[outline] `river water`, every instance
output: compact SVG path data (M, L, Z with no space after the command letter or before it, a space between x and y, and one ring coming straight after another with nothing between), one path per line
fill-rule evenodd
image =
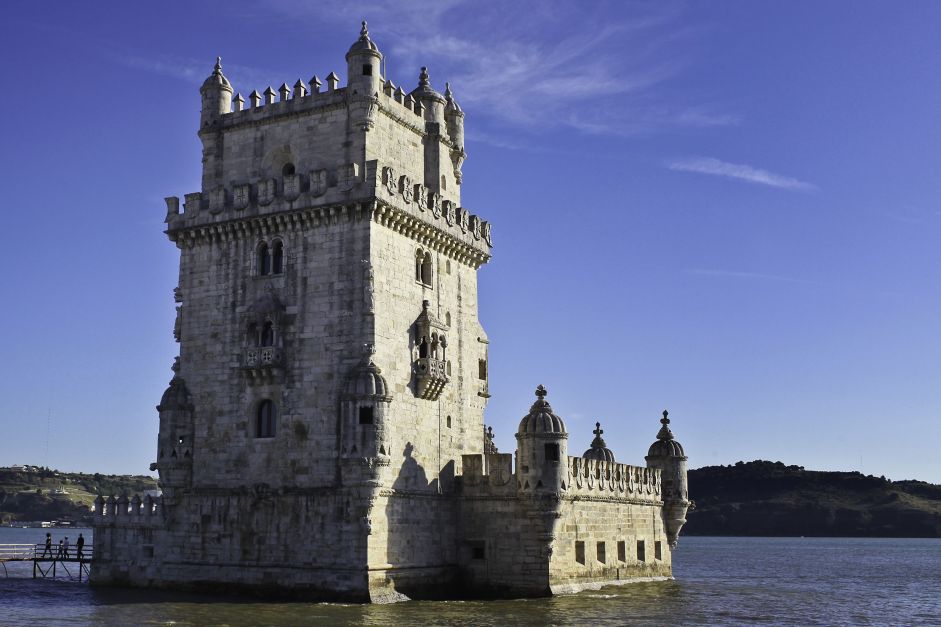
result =
M749 538L683 537L674 558L674 581L633 584L547 599L461 602L408 602L383 606L242 601L228 597L211 597L166 592L92 589L86 584L31 579L29 565L5 578L0 568L0 625L372 625L691 625L887 625L941 625L941 540L907 539ZM40 542L47 529L0 529L0 543ZM79 530L52 530L55 541L67 534L73 543Z

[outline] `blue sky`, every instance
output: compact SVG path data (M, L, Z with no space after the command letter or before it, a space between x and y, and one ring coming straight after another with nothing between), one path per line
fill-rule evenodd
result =
M515 449L513 433L540 382L569 428L572 455L588 447L596 419L620 461L641 464L665 407L694 467L761 458L807 466L941 482L941 385L941 247L940 4L928 2L719 2L366 2L260 0L192 3L9 3L0 30L6 52L0 59L6 102L0 123L4 229L1 323L7 335L0 368L0 464L39 463L71 470L144 473L156 450L157 402L170 376L177 250L163 235L164 197L199 190L198 87L218 54L235 89L243 93L345 69L343 57L364 17L387 60L388 77L410 89L425 64L437 89L448 79L467 116L463 204L494 223L495 258L480 273L480 315L491 340L491 401L486 414L502 451Z

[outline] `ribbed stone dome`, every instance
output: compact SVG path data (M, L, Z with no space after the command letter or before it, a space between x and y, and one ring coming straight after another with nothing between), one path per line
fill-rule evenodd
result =
M381 369L369 358L368 361L357 367L351 374L347 381L345 393L348 397L362 398L367 397L382 400L391 401L391 397L388 393L388 387L385 379L381 373Z
M232 91L231 85L222 72L221 61L221 57L218 57L212 73L204 82L201 88L201 91L210 88L221 88L224 90Z
M668 412L664 410L661 422L662 426L657 436L658 439L650 446L647 457L685 457L685 453L681 444L675 440L672 432L669 427L670 421L668 417Z
M175 410L186 410L192 408L191 397L184 380L176 374L171 381L161 398L160 403L157 407L158 411Z
M601 436L603 432L600 425L600 422L596 422L595 438L593 440L589 449L581 456L585 459L591 459L601 461L614 462L615 458L614 453L607 447L605 442Z
M521 419L518 429L518 434L525 434L529 433L536 434L552 433L565 434L566 430L563 419L554 414L550 405L545 399L548 391L540 384L536 390L537 401L532 406L529 413Z
M359 38L350 48L346 55L346 60L349 61L350 57L357 54L367 53L376 56L381 56L377 46L369 37L367 26L367 22L363 21Z
M419 78L419 85L416 89L412 91L410 95L417 100L434 100L442 104L446 104L446 98L430 86L429 75L426 67L422 67Z

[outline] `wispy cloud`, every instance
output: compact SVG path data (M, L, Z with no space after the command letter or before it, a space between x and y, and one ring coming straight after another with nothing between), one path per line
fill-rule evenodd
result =
M561 2L522 0L510 3L487 0L418 0L410 2L374 0L354 5L343 0L322 0L316 4L300 0L267 0L260 5L269 11L289 16L297 23L326 22L353 31L360 18L367 17L374 38L387 55L390 78L407 89L416 80L419 66L428 64L433 83L440 91L447 77L458 100L468 113L483 114L491 120L534 132L562 126L591 134L631 135L670 128L707 128L737 124L738 117L715 109L714 104L664 97L657 88L686 70L692 62L689 44L697 38L698 30L682 24L683 5Z
M699 268L693 268L686 271L690 274L714 277L721 277L770 281L792 283L810 285L821 285L819 281L776 275L752 272Z
M815 185L790 177L778 174L746 164L736 164L709 157L699 157L695 158L670 161L665 164L670 170L699 173L735 179L757 184L796 191L813 191L817 189Z
M200 84L210 75L215 59L194 59L169 54L156 56L151 58L117 53L112 52L109 56L118 63L124 66L180 80L193 84ZM252 67L228 63L224 63L224 70L227 77L237 85L259 86L259 90L270 83L276 74L268 71Z

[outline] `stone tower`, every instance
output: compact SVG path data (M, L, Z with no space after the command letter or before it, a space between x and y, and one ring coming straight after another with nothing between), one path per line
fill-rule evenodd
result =
M201 88L202 191L186 195L182 212L178 198L167 198L167 235L180 251L176 336L181 348L173 379L160 405L160 433L156 464L164 491L163 514L174 533L154 550L158 572L176 559L194 565L188 577L203 579L220 559L262 573L274 583L307 589L313 595L365 599L381 596L389 578L427 577L454 560L453 510L435 503L452 497L463 454L483 451L483 411L487 401L487 338L477 318L477 269L491 258L490 225L462 206L463 113L449 90L446 97L434 89L426 68L420 68L417 87L407 93L382 75L382 54L364 24L346 56L347 86L335 74L251 92L248 102L233 90L219 59ZM222 578L243 583L246 574L221 572ZM293 573L299 562L307 567L300 581Z

